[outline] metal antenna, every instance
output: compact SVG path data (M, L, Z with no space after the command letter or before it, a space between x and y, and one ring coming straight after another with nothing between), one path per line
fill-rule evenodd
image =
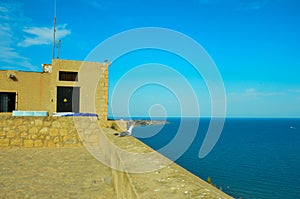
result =
M56 0L54 0L54 19L53 34L53 40L52 55L52 59L56 58L55 57L55 50L56 36Z
M57 59L59 59L60 53L61 44L61 40L58 40L57 43L58 52L57 53Z

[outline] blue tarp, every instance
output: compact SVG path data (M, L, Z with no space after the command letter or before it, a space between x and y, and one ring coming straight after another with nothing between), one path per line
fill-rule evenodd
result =
M93 113L74 113L70 114L62 115L63 116L87 116L98 117L98 115Z

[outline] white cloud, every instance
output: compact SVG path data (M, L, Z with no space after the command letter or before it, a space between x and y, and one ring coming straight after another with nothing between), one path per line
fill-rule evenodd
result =
M16 41L15 33L14 29L15 29L14 25L10 25L12 24L18 25L18 22L14 23L11 23L15 20L13 19L23 15L22 14L21 11L17 8L19 8L19 4L7 5L2 4L4 5L0 5L0 23L1 21L0 28L0 55L1 67L7 69L11 69L15 66L17 65L21 66L25 69L33 70L36 68L30 63L30 59L26 57L21 55L20 53L15 50L14 44Z
M53 39L53 28L51 27L30 27L28 28L24 28L23 31L24 32L30 35L31 36L25 36L25 39L17 44L19 45L17 46L26 47L27 47L35 45L47 45L52 43ZM65 24L63 25L58 25L56 29L56 39L62 39L62 38L67 36L67 35L71 34L71 31L67 29L66 28L67 25Z
M52 27L31 27L29 23L33 20L25 16L24 17L22 3L18 1L14 1L8 2L0 1L0 69L7 69L32 70L34 71L40 69L40 65L35 66L31 63L31 59L25 56L22 52L24 50L23 47L28 47L34 45L40 45L51 44L53 34ZM72 33L66 27L66 25L57 25L57 38L60 39Z

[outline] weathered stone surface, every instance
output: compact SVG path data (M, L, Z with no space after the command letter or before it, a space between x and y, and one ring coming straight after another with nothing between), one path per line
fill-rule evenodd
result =
M47 127L43 127L39 132L44 135L48 134L49 130L49 128Z
M16 125L20 125L23 124L23 119L16 119L15 122Z
M14 139L11 141L11 145L14 146L21 146L22 144L22 140L20 139Z
M0 120L0 127L5 127L6 125L6 120Z
M46 127L50 127L51 126L51 122L49 121L44 121L44 122L43 126Z
M14 121L12 120L7 120L6 122L7 126L12 126Z
M34 147L43 147L43 141L41 140L35 140L34 143Z
M33 127L29 129L29 133L32 134L37 134L38 132L38 128L37 127Z
M68 135L64 135L66 136L63 136L63 142L72 142L72 136Z
M29 134L24 132L20 134L20 137L24 139L27 138L28 135Z
M32 136L31 134L31 139L35 140L36 138L37 140L38 135L37 134L33 134Z
M19 126L18 125L18 130L21 132L23 132L28 130L27 126L23 125Z
M93 130L98 129L99 129L99 127L97 123L91 123L89 127L89 129Z
M12 129L9 127L5 127L4 126L3 131L7 131L6 132Z
M47 147L55 147L56 146L54 142L51 140L50 139L47 143Z
M5 117L5 119L0 116L0 123L6 126L0 127L0 137L4 146L8 145L13 147L17 146L24 147L38 147L42 144L36 140L42 140L43 146L47 147L49 141L49 146L64 146L65 144L69 146L77 146L82 145L82 140L79 133L75 125L82 126L81 135L85 137L88 141L97 143L100 140L94 135L98 134L98 124L99 120L94 117L78 117L74 118L62 117ZM10 120L11 126L7 126L7 121ZM107 124L106 120L101 122L102 123ZM83 135L85 130L87 134Z
M44 135L40 135L38 138L42 140L45 140L45 136Z
M53 140L53 141L55 144L60 142L60 141L59 137L55 137Z
M58 135L59 133L58 129L54 128L50 129L49 135L53 137Z
M55 120L52 124L52 127L55 128L59 128L61 126L60 122L56 121Z
M3 138L7 137L6 136L6 133L1 131L0 132L0 139Z
M51 137L50 136L46 136L45 139L47 140L51 140Z
M9 145L9 141L10 143L9 139L0 139L0 147L8 147Z
M64 136L68 134L67 129L64 128L59 130L59 134L62 136Z
M35 121L35 125L38 126L42 126L43 124L43 120L41 119L36 119Z
M30 148L33 147L33 140L24 140L24 147Z
M7 132L7 138L14 138L16 135L15 131L13 130L11 130Z

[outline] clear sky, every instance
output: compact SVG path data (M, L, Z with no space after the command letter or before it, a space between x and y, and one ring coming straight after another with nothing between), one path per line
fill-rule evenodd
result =
M223 80L226 96L226 104L227 116L232 117L300 117L300 1L296 0L182 0L175 1L165 0L153 0L149 1L139 0L56 0L57 32L57 38L61 40L60 59L84 60L100 43L114 35L130 29L148 27L160 27L177 31L191 38L200 44L210 56L216 65ZM114 60L109 69L110 108L109 113L118 116L126 116L125 108L133 116L149 115L156 116L162 115L175 116L182 114L186 116L210 116L212 105L209 90L202 75L197 73L192 65L182 58L171 53L155 49L145 49L128 53ZM52 31L54 12L54 0L0 0L0 69L41 71L41 63L51 63L52 51ZM138 87L127 97L127 89L134 85ZM99 55L99 62L111 57ZM114 90L120 82L123 86L112 94ZM120 48L122 44L110 48ZM121 100L123 95L129 99ZM126 79L120 78L128 75Z

